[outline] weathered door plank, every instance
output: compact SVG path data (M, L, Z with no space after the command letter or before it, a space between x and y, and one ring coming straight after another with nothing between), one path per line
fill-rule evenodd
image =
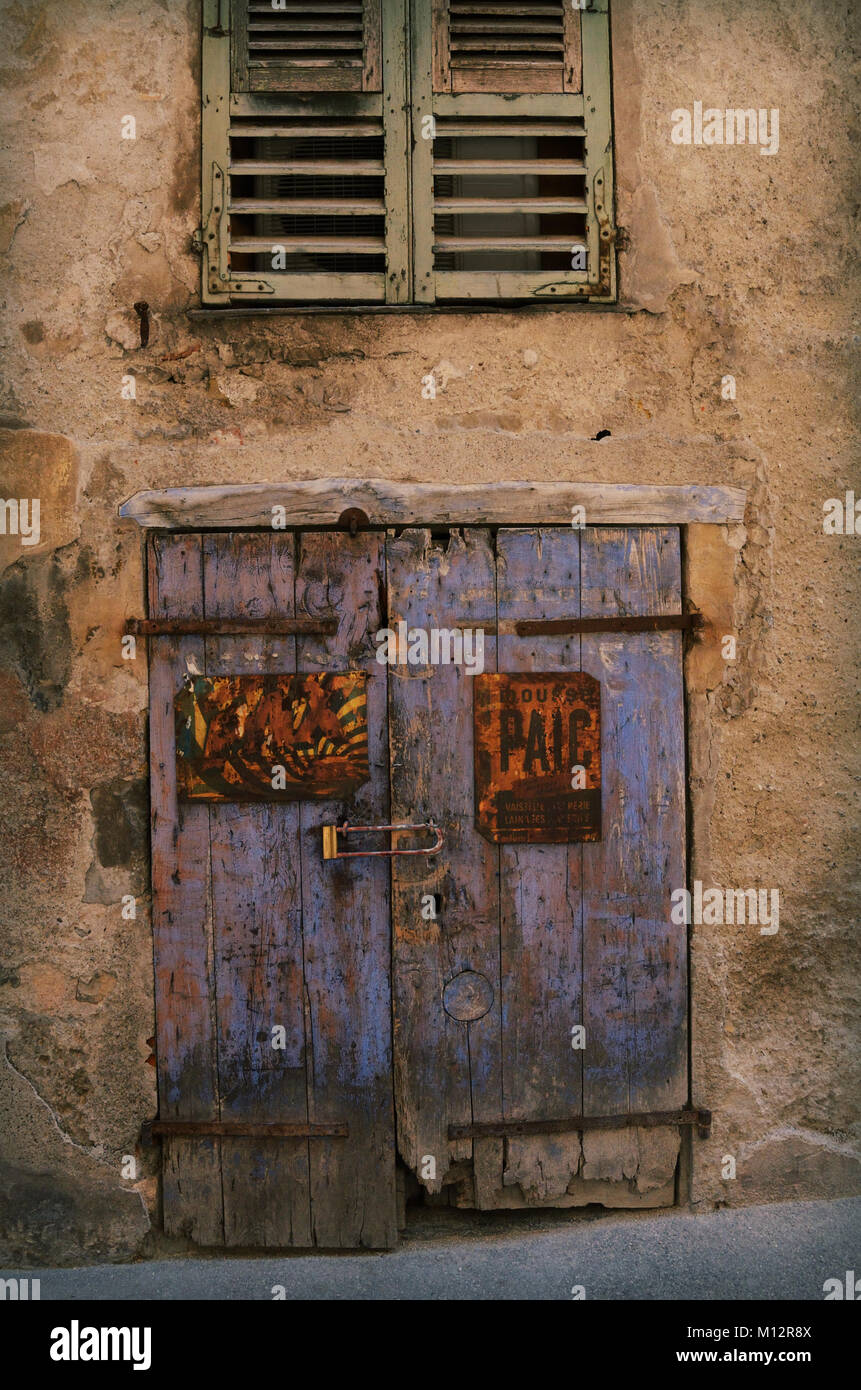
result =
M473 824L472 678L461 665L389 667L389 695L392 819L423 822L432 818L445 829L444 847L435 858L396 858L392 861L393 987L395 1002L395 1077L399 1152L429 1192L439 1192L451 1164L472 1157L472 1141L448 1142L447 1124L498 1116L502 1098L499 1032L499 966L497 850L480 837ZM490 532L481 529L452 532L447 545L432 541L428 530L416 529L389 536L387 551L389 628L449 629L463 624L495 621L495 564ZM465 970L487 977L494 993L492 1008L481 1018L463 1022L448 1015L443 1005L444 987ZM496 639L490 636L484 646L484 669L496 670ZM431 896L440 904L436 919L421 915Z
M580 1112L582 1099L582 1050L572 1048L572 1028L582 1022L582 846L578 843L550 845L500 844L500 906L502 969L503 1117L515 1119L550 1119ZM553 619L580 615L580 532L570 528L502 530L497 534L498 620ZM509 1141L509 1181L515 1176L526 1200L545 1200L561 1196L579 1167L579 1142L576 1135L550 1140ZM506 672L573 671L580 666L580 640L577 635L521 637L499 636L499 668ZM488 1192L480 1205L499 1205Z
M218 1060L222 1119L307 1121L307 1107L298 805L294 803L212 804L210 811ZM225 1245L308 1246L311 1240L308 1139L223 1138L221 1142ZM246 616L256 618L294 615L294 544L292 534L239 533L206 535L203 545L204 600L206 617ZM295 637L214 636L206 638L206 673L211 676L264 672L293 672L296 668ZM286 1045L273 1047L273 1028L286 1030L275 1038Z
M152 643L149 654L153 920L159 1113L165 1119L211 1120L219 1117L214 1016L212 1008L211 893L209 878L209 812L207 806L177 803L174 722L174 698L188 669L203 670L204 654L201 637L163 637ZM219 1139L174 1137L163 1141L163 1200L165 1233L186 1236L203 1245L221 1244L223 1232ZM203 617L201 541L197 535L151 536L148 546L149 613L153 618Z
M603 839L584 853L584 1114L677 1109L687 1100L687 968L685 927L670 923L670 891L685 886L685 810L682 639L678 631L647 634L606 634L581 637L582 667L602 682ZM661 614L681 611L680 537L677 528L587 528L581 540L582 616ZM621 1135L598 1133L584 1135L584 1177L613 1179L653 1167L657 1149L664 1146L665 1194L669 1199L679 1135L631 1130ZM632 1143L639 1144L639 1155L630 1155Z
M299 639L298 662L300 672L363 670L368 673L367 692L370 779L344 801L303 802L299 808L309 1077L309 1119L312 1123L347 1122L349 1138L310 1140L312 1232L320 1247L391 1247L397 1240L390 978L389 872L387 858L322 860L322 825L335 823L376 824L388 822L386 673L376 661L375 633L385 624L381 606L384 586L384 541L380 535L338 533L302 534L298 540L296 610L298 616L338 615L338 635ZM372 835L362 843L353 836L349 848L388 848L387 836Z

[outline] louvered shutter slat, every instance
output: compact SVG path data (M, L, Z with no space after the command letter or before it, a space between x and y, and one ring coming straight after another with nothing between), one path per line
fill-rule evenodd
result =
M585 200L572 198L568 199L562 198L520 197L508 195L497 198L465 197L443 197L435 199L435 208L440 211L465 212L478 212L500 216L506 216L513 212L561 213L570 212L584 212L586 208ZM483 250L486 242L483 237L476 245L474 249Z
M258 160L237 160L229 165L231 174L316 174L331 175L344 174L353 176L366 175L384 175L384 165L382 161L311 161L289 162Z
M297 198L262 198L231 200L230 207L232 212L271 213L280 213L293 215L346 217L383 214L386 208L383 199L354 200L317 198L312 200ZM271 239L272 244L281 244L276 230Z
M315 123L299 126L287 122L263 124L256 122L243 124L242 133L245 137L255 136L277 136L283 138L334 138L378 135L380 130L379 123L357 123L352 125Z
M570 246L570 238L538 237L529 238L507 237L487 238L484 243L486 249L514 250L568 251ZM469 250L475 246L471 238L445 237L438 237L434 244L434 249L444 250Z
M385 251L385 241L383 237L371 238L349 237L328 238L321 237L281 237L279 244L289 253L302 253L337 254L346 253L372 255L379 255ZM257 253L266 253L271 252L273 241L272 237L237 237L231 241L232 249L238 252Z
M507 160L475 160L438 158L434 160L434 171L441 173L471 173L475 174L524 173L548 174L553 173L564 174L585 173L585 164L577 161L556 161L547 159Z

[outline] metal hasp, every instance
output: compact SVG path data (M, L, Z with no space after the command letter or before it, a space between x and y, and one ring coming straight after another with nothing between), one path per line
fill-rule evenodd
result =
M473 1138L539 1135L595 1130L609 1130L629 1127L650 1128L664 1126L696 1126L700 1137L705 1139L710 1136L712 1111L704 1109L683 1109L678 1111L633 1113L611 1116L592 1116L576 1115L554 1120L518 1121L514 1120L450 1125L448 1129L448 1140Z
M307 1124L287 1122L272 1122L155 1120L143 1123L141 1130L141 1143L146 1148L152 1147L156 1138L176 1136L276 1138L348 1138L349 1132L347 1124Z
M124 635L144 636L227 635L336 635L338 630L338 618L280 618L250 619L246 618L225 619L128 619L124 629Z
M408 823L369 825L350 825L346 822L341 825L323 825L323 860L343 859L350 857L364 857L420 855L431 856L439 852L443 844L443 831L431 821L418 824ZM344 852L338 850L337 843L338 834L344 834L375 830L395 832L424 829L433 831L436 837L433 845L427 848L407 849L368 850Z

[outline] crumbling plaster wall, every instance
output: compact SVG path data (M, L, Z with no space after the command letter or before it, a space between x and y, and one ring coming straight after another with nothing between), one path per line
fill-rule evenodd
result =
M738 660L724 664L713 647L689 658L692 875L711 885L780 889L780 933L766 938L753 927L693 928L693 1099L715 1111L713 1139L692 1141L691 1193L695 1205L848 1193L859 1186L852 1137L853 888L853 626L857 538L822 535L822 501L850 488L850 251L853 241L850 152L858 121L851 105L851 5L840 0L613 0L618 222L629 230L631 248L620 256L622 308L529 313L190 319L200 271L189 241L198 220L198 3L147 0L2 0L3 125L6 133L0 239L4 279L1 495L41 498L41 543L0 537L0 734L4 772L0 1002L4 1041L1 1222L8 1261L119 1259L160 1248L153 1158L139 1154L138 1180L122 1179L120 1162L157 1106L148 1044L153 1016L147 859L146 662L121 660L121 625L143 609L140 534L117 523L117 503L142 488L340 474L457 482L517 478L744 485L750 496L745 528L690 528L689 591L738 634ZM694 104L780 108L780 150L676 147L669 140L671 110ZM141 351L133 302L144 298L155 313L150 346ZM434 369L441 390L423 400L421 378ZM738 1179L721 1179L722 1155L736 1155ZM137 400L121 399L121 377L136 375ZM123 115L135 114L137 140L120 139ZM137 895L136 920L121 918L122 895ZM721 399L723 374L736 376L737 400Z

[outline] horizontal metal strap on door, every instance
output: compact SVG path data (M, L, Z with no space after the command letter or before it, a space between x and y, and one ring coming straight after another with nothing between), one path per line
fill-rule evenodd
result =
M548 1135L595 1130L608 1130L631 1127L646 1128L665 1126L696 1126L701 1138L709 1137L712 1117L711 1111L703 1109L684 1109L664 1112L629 1113L611 1116L592 1116L576 1115L553 1120L497 1121L448 1125L448 1139L453 1140L473 1138Z
M487 634L525 636L600 633L647 633L665 630L697 632L706 626L705 619L698 611L684 614L579 618L491 621L485 622L452 620L451 626L462 630L481 629Z
M603 632L642 633L666 630L698 630L704 626L703 614L692 612L672 615L603 617L553 620L522 620L514 622L515 633L522 636L535 635L568 634Z
M521 636L581 634L602 632L645 633L665 630L698 631L706 625L701 613L686 613L674 615L609 617L603 618L569 618L553 620L522 620L498 622L452 621L452 626L462 629L480 629L489 634L504 634ZM124 629L125 635L143 636L226 635L335 635L338 630L338 618L305 618L223 619L128 619Z
M349 1132L347 1124L316 1124L285 1122L226 1121L206 1120L197 1121L175 1120L154 1120L143 1125L141 1130L142 1142L146 1147L157 1137L206 1137L295 1138L348 1138Z
M336 635L338 630L338 618L274 618L260 619L131 619L126 622L124 631L126 635L142 636L229 635Z

